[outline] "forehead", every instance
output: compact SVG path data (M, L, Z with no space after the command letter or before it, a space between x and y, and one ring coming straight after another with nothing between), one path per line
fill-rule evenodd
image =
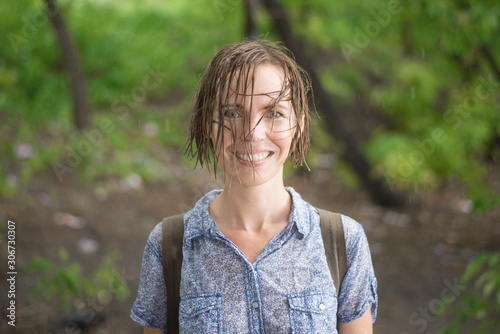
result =
M278 97L285 87L284 77L284 73L282 68L275 65L267 64L261 64L254 68L249 68L238 71L232 79L229 88L229 97L242 96L261 96ZM252 87L253 89L253 95L252 92Z

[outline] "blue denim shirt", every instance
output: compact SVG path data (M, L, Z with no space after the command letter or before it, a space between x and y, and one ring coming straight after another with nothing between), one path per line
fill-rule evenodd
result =
M348 269L338 297L328 267L319 222L319 215L316 209L306 202L291 188L286 188L292 196L293 203L288 225L269 242L262 253L251 263L235 244L222 234L209 214L209 202L222 191L215 190L205 195L184 217L185 232L184 236L182 274L180 290L181 297L179 320L181 333L337 333L337 323L353 321L363 315L371 305L372 320L375 321L377 307L376 280L374 275L368 243L361 225L348 217L342 216L347 247ZM145 327L160 328L166 333L167 308L165 286L162 268L161 241L161 224L157 224L149 237L144 252L138 295L131 312L132 319Z

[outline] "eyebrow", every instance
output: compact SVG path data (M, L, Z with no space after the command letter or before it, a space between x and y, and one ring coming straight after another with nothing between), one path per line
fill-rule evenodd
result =
M277 103L272 103L265 107L268 108L274 107L284 110L289 110L289 108L283 104L283 101L280 101L280 102L276 104Z
M271 108L277 108L283 111L288 111L291 109L284 105L282 101L279 101L281 102L275 104L274 102L271 103L263 107L262 110L267 110ZM223 105L222 104L221 108L234 108L242 110L246 110L245 109L240 103L227 103Z
M228 96L227 95L226 101L232 99L233 97L236 101L236 97L242 97L263 96L267 96L275 101L278 99L271 96L272 95L278 95L282 93L283 92L282 90L263 93L253 94L235 94L236 92L232 89L231 89L233 93ZM279 100L278 104L284 101L291 101L291 94L286 94Z
M254 94L236 94L236 91L230 86L231 95L227 96L225 103L221 104L221 108L232 107L236 107L242 109L244 109L243 105L236 101L238 96L238 98L243 97L267 96L271 99L270 103L265 106L264 109L268 109L274 107L279 108L283 110L288 110L289 108L283 105L284 103L292 100L291 95L288 91L289 89L273 91L269 92ZM285 92L281 99L275 98L270 95L279 95ZM234 102L226 103L230 100L234 100Z
M234 94L232 94L229 96L233 96L231 95L236 94L239 96L268 96L273 95L280 94L284 91L285 91L286 94L286 91L290 89L286 88L284 90L280 90L268 92L264 92L256 94L257 93L251 94L241 93L237 93L235 89L233 87L229 87L229 90Z
M222 104L221 107L224 108L230 107L243 108L243 106L239 103L224 103L226 104Z

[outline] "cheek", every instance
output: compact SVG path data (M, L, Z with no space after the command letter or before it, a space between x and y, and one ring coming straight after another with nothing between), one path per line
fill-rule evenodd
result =
M218 142L217 139L217 133L213 134L211 138L213 147L213 151L215 155L215 157L220 164L227 156L228 149L230 150L232 146L231 135L230 131L226 130L225 129L224 133L221 133Z

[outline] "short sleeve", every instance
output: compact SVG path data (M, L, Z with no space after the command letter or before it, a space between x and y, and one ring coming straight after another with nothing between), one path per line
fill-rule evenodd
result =
M374 322L376 318L378 300L377 291L377 281L374 272L368 242L364 231L361 225L352 219L343 215L342 217L346 242L348 269L342 283L339 295L338 310L338 322L346 323L357 319L363 315L370 306L371 308L372 321Z
M143 255L142 264L138 294L135 302L131 311L131 318L144 327L157 328L161 328L165 334L166 332L167 305L165 284L162 265L161 246L161 234L162 236L161 222L152 231L147 241Z

